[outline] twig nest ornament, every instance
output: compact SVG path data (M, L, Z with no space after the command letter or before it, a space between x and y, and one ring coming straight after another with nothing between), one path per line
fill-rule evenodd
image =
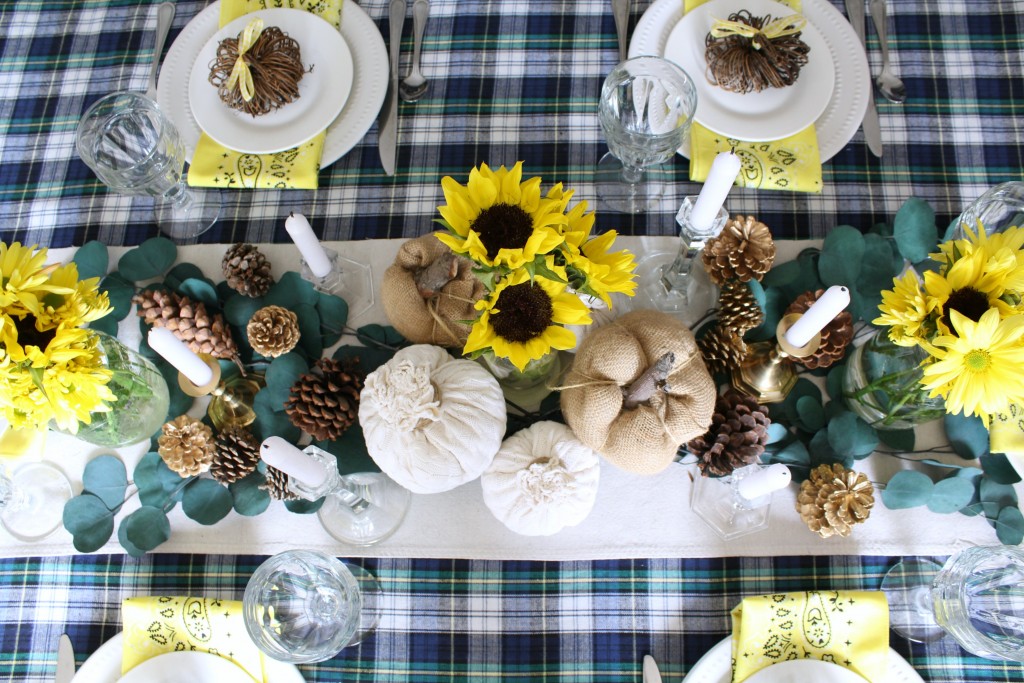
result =
M799 38L807 22L805 18L796 14L773 20L771 15L757 17L745 9L730 15L727 20L718 20L706 37L706 75L709 82L729 91L742 94L794 85L803 66L807 64L810 47Z
M577 525L589 515L596 498L600 474L600 464L598 454L576 439L569 428L559 423L545 421L536 423L505 440L490 466L481 478L485 503L497 519L515 533L530 536L546 536L554 534L564 528Z
M435 493L447 491L478 477L488 468L501 445L506 423L506 407L502 391L496 379L479 364L469 360L453 358L441 347L420 344L401 349L388 362L367 376L359 408L359 419L369 454L385 474L413 493Z
M472 272L472 262L453 253L451 249L438 240L435 232L406 242L401 246L393 264L385 272L381 285L382 301L388 319L398 332L411 342L461 348L465 343L471 327L462 321L471 321L478 317L474 305L486 292L485 286Z
M664 469L673 461L679 446L705 433L710 425L717 393L699 352L693 334L682 322L668 314L651 310L640 310L625 315L597 330L581 344L571 370L563 383L561 407L568 424L581 442L604 456L613 464L625 470L641 474L654 474ZM644 386L650 390L638 392Z
M224 39L218 45L215 58L210 64L209 82L216 87L220 98L229 107L249 114L254 117L268 113L299 98L299 83L306 72L302 64L300 44L277 27L264 27L262 20L258 18L250 22L237 37Z

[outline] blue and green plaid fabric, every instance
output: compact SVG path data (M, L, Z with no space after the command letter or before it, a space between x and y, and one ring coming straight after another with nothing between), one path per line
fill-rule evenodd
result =
M282 218L291 210L303 211L326 240L417 236L431 230L443 175L464 179L474 163L507 164L524 159L529 174L576 188L578 198L595 199L592 170L606 148L595 114L600 84L616 62L616 38L609 0L432 0L422 66L433 87L419 104L401 104L397 176L385 177L378 161L376 124L349 154L321 172L318 192L226 192L222 221L199 239L204 242L287 241ZM734 213L756 214L780 237L820 237L838 223L865 228L891 217L906 198L916 194L932 203L943 226L993 183L1021 178L1024 161L1024 10L1015 0L889 0L894 67L907 83L906 105L879 104L885 155L881 160L869 155L860 132L824 169L825 190L820 196L735 190L727 205ZM3 237L64 247L97 238L111 244L132 245L157 232L151 216L151 200L109 194L73 149L76 123L88 105L106 93L122 89L144 90L154 41L157 0L4 0L0 5L0 227ZM637 217L602 212L597 225L630 234L674 234L673 208L700 187L688 181L687 162L679 157L672 165L675 192L663 211ZM206 1L179 0L171 41ZM387 34L387 0L361 0L360 4ZM873 73L879 71L878 37L868 22L869 56ZM403 75L411 52L411 19L403 42ZM650 1L634 0L631 25L635 25Z
M380 627L372 636L329 661L299 668L308 682L424 683L494 681L581 683L639 683L642 655L651 653L659 662L665 683L678 683L705 652L730 633L729 612L744 596L811 589L877 589L886 570L899 559L883 557L781 557L755 558L565 562L516 562L388 559L356 561L377 576L385 593ZM50 683L54 672L58 636L66 631L71 637L79 665L104 642L120 631L120 602L125 597L152 594L177 594L240 599L248 579L264 557L152 555L142 559L102 556L0 560L0 680ZM929 683L997 681L1024 681L1023 665L992 661L967 655L950 639L913 645L893 635L890 643Z

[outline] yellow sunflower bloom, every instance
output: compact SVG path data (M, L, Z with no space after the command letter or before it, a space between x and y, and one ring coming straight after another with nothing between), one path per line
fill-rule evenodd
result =
M975 251L961 257L942 273L927 270L924 274L924 286L925 296L934 301L937 315L936 323L940 334L950 334L950 311L955 310L973 320L978 320L985 311L995 308L1008 315L1013 313L1012 307L1000 299L1005 291L1004 283L1008 272L986 271L987 256L981 251Z
M873 324L889 326L889 336L892 342L901 346L913 346L925 341L934 330L930 324L932 314L938 304L936 300L926 296L922 290L920 279L915 271L908 269L902 276L894 279L894 289L882 291L882 303L878 306L883 314L873 320Z
M55 268L50 278L52 284L68 292L62 296L47 297L42 300L39 309L35 315L41 326L50 327L62 323L66 326L74 326L83 325L103 317L111 311L108 294L98 290L99 278L91 278L79 281L77 266L74 262Z
M1005 410L1010 403L1024 403L1024 315L1015 315L1001 320L999 310L989 309L976 322L955 310L950 311L950 319L954 334L940 335L933 340L935 361L924 367L923 386L930 391L932 397L941 396L945 399L948 412L980 416L987 426L990 414Z
M51 282L50 274L57 266L45 266L47 255L47 248L37 250L33 247L25 247L17 242L8 245L0 241L0 307L10 314L25 313L37 314L40 306L39 299L50 293L64 295L74 291Z

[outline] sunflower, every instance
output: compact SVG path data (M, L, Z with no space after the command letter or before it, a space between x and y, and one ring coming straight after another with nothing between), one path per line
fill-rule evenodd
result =
M948 412L979 416L987 426L990 414L1005 410L1010 403L1024 403L1024 315L1015 315L1001 320L999 310L991 309L982 314L977 322L955 309L949 315L954 334L940 335L933 340L935 361L924 367L923 386L930 391L932 397L941 396L945 399Z
M914 270L908 269L902 276L894 279L894 290L882 290L882 302L879 306L882 314L871 322L876 325L889 325L889 336L892 342L901 346L912 346L925 342L934 331L931 316L937 304L935 300L925 296L921 288L920 278Z
M534 261L537 256L547 254L564 242L558 228L566 223L562 198L541 197L539 176L522 182L522 161L510 169L502 166L495 172L484 163L471 171L467 185L463 186L448 175L441 180L446 203L438 208L450 233L438 235L439 239L456 253L465 255L485 266L515 269Z
M34 247L25 247L17 242L8 245L0 241L0 308L10 313L27 313L38 314L40 307L39 299L49 294L64 295L70 294L74 289L52 283L50 275L58 266L45 266L47 255L47 249L43 248L36 251Z
M985 312L994 307L1007 315L1014 314L1014 308L1001 299L1005 292L1005 283L1012 271L1003 269L987 270L988 260L984 251L976 250L968 254L964 254L942 273L927 270L924 274L924 289L926 297L933 300L937 315L936 324L940 334L950 334L950 313L954 310L977 322Z
M62 323L66 326L75 326L87 324L105 316L111 311L108 294L98 290L99 278L79 279L77 266L74 262L55 268L50 278L51 284L68 293L61 295L50 295L41 300L39 309L35 314L40 325L44 327L52 327Z
M573 348L576 342L575 335L563 325L590 324L589 311L577 296L566 291L567 284L538 276L532 279L525 270L516 270L501 281L490 295L476 304L477 309L482 311L472 328L463 352L469 354L491 349L497 357L506 357L522 372L530 361L539 359L554 349L561 350ZM547 267L564 277L564 269L554 264L554 257L547 257Z

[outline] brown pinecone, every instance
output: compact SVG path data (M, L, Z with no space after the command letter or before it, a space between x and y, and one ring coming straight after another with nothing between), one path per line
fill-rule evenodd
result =
M277 500L298 500L299 496L288 489L288 475L282 471L271 466L267 465L264 484L259 485L259 489L266 490L271 497Z
M773 264L776 252L776 248L768 227L751 216L740 215L728 221L719 236L713 238L707 242L703 251L703 262L711 280L720 285L729 280L748 281L753 279L760 280Z
M755 463L767 445L769 420L768 409L762 406L752 397L731 390L722 396L718 397L709 430L706 434L687 443L688 451L698 456L698 466L703 476L722 476L730 474L734 469Z
M297 316L294 312L280 306L273 305L262 308L255 312L247 325L246 329L248 340L255 351L264 356L274 358L292 350L299 341L300 333Z
M163 425L162 433L158 440L158 453L170 469L183 477L187 477L199 474L209 469L213 459L215 446L212 429L197 419L182 414L174 420Z
M874 503L873 486L864 474L846 468L837 463L832 465L821 465L811 471L809 479L802 482L796 505L799 514L810 530L816 532L824 539L835 535L846 537L851 533L853 525L865 522Z
M286 411L293 424L318 440L333 440L342 435L357 419L359 399L364 380L353 368L333 359L322 358L315 363L313 372L301 376L292 387L289 399L285 405Z
M719 325L733 331L741 337L748 331L762 324L764 320L764 313L754 296L748 284L744 282L734 281L728 281L722 285L719 297Z
M260 443L250 431L241 427L231 427L218 433L215 443L215 451L211 465L210 472L214 479L224 484L229 484L246 476L255 470L260 460L259 447Z
M835 318L829 322L821 332L821 342L817 350L809 356L803 357L795 357L792 359L811 369L820 367L824 368L829 367L843 358L847 348L853 337L852 314L848 311L843 311ZM785 314L806 312L824 292L821 288L813 292L809 291L802 294L786 309Z
M210 315L202 302L192 302L189 297L162 290L145 290L133 296L133 301L137 306L137 314L152 325L169 329L195 353L204 353L217 358L235 359L238 355L238 348L232 337L228 326L220 314Z
M228 249L222 260L222 272L229 286L233 289L246 296L255 298L265 295L269 290L274 281L271 275L271 265L264 254L253 244L237 243Z
M707 331L702 337L697 340L697 345L708 370L712 375L729 371L739 366L747 354L747 347L741 336L734 331L724 327L719 323Z

